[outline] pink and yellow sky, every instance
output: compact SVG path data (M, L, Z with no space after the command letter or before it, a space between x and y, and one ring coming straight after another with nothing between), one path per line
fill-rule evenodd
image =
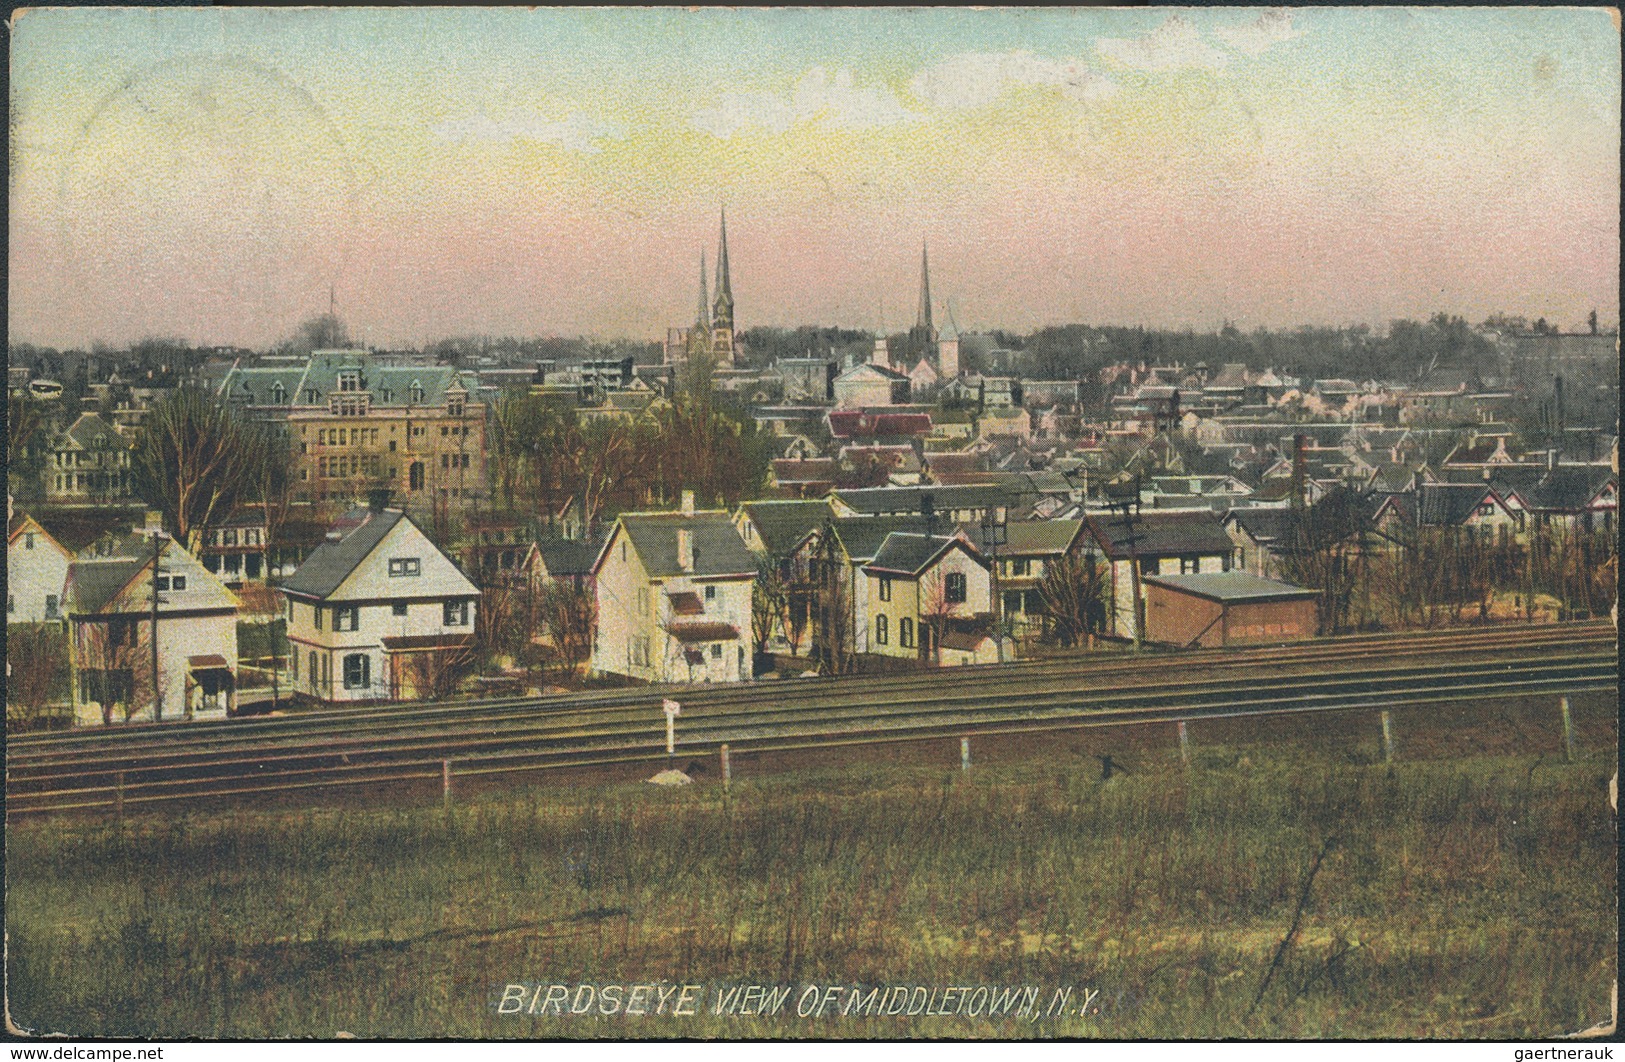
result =
M10 339L64 346L173 334L201 344L270 345L326 306L330 284L352 333L374 346L401 346L463 333L656 337L693 316L698 252L714 248L718 206L726 202L739 326L815 324L898 329L913 322L920 242L930 243L935 296L954 299L961 327L1023 329L1065 321L1183 327L1374 323L1441 310L1478 320L1499 310L1578 328L1594 307L1606 324L1618 321L1621 76L1618 14L1601 8L786 10L263 9L38 9L13 25Z

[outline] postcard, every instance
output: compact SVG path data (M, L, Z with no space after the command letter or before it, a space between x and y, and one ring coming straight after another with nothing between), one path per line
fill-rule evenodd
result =
M55 1040L642 1040L1541 1041L1612 1033L1617 995L1617 614L1621 67L1617 8L40 8L11 18L5 975L9 1035Z

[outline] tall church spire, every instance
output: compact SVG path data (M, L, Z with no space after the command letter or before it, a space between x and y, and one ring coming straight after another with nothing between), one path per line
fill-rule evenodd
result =
M917 316L915 327L925 338L928 343L933 338L932 307L930 291L928 253L926 245L922 242L921 283Z
M709 295L705 252L702 247L699 268L699 291L697 313L695 320L695 326L709 332L710 324L710 300Z
M734 304L730 282L726 230L725 207L721 214L721 224L715 278L715 293L713 303L711 325L711 352L718 367L732 367L734 360Z

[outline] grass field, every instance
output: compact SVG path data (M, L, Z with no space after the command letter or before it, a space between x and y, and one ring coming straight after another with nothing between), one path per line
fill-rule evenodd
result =
M445 812L439 806L224 812L20 822L8 829L8 987L12 1020L22 1027L84 1036L851 1037L1551 1037L1607 1020L1616 953L1615 830L1606 790L1614 765L1610 701L1598 698L1582 713L1592 735L1575 764L1560 754L1485 754L1383 764L1370 747L1310 740L1198 745L1187 769L1173 747L1136 754L1134 772L1101 782L1099 763L1070 749L971 768L879 757L737 778L727 798L712 775L681 791L627 783L486 791ZM700 985L694 1014L499 1013L508 985L578 988L661 982ZM936 997L935 1013L880 1014L894 986L1034 988L1031 1013L968 1016L972 992ZM751 983L787 991L778 1014L713 1014L719 990ZM837 986L823 1014L797 1015L808 987ZM1071 988L1063 1014L1048 1013L1056 990Z

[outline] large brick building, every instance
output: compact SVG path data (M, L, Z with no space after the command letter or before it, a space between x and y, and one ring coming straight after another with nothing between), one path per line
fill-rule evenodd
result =
M487 480L484 404L474 400L476 382L451 366L387 365L363 351L331 350L289 364L234 368L222 382L221 393L231 405L284 425L292 454L293 502L346 507L382 488L411 509L457 509L483 494Z

